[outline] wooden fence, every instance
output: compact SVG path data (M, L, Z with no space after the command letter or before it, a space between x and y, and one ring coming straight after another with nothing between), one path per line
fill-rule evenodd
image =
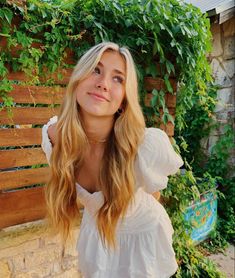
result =
M65 92L65 88L61 86L67 84L72 70L62 70L63 76L62 80L55 79L56 87L18 85L29 78L22 72L17 72L9 71L8 80L16 81L17 85L13 85L13 91L8 95L14 98L14 107L12 107L12 115L9 115L5 108L0 111L0 229L6 227L31 221L41 219L45 216L45 204L43 190L44 186L47 181L49 170L45 156L41 148L41 135L42 125L46 123L50 117L57 115ZM164 86L163 80L159 78L154 80L151 78L146 78L146 89L150 92L153 88L160 89ZM175 115L176 97L170 94L166 94L166 104L171 115ZM169 136L173 136L174 132L174 126L170 123L165 126L163 124L161 128L166 131ZM152 94L147 94L145 103L149 103ZM176 81L172 79L171 81L174 91L176 91ZM0 98L0 106L2 101Z

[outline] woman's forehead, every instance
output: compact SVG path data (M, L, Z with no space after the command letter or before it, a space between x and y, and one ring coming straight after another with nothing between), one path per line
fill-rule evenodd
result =
M111 50L108 50L103 53L98 64L99 65L102 67L112 71L118 74L126 75L126 63L124 58L119 52Z

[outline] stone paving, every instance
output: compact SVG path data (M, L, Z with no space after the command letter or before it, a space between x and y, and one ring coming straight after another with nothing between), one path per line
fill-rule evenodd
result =
M231 245L226 249L225 254L221 253L215 254L210 255L209 258L216 263L221 271L225 273L227 278L235 278L235 246Z

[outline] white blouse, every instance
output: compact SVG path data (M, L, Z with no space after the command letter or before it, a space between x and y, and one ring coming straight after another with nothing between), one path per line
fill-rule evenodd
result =
M167 185L169 175L175 174L183 163L182 159L174 150L167 135L164 131L156 128L146 128L144 139L139 148L137 158L135 164L136 186L136 191L133 203L129 205L126 215L123 219L118 222L116 233L117 247L115 250L107 248L102 242L99 235L96 224L96 213L103 203L103 195L101 191L93 193L90 193L76 182L76 188L79 200L84 206L84 211L77 245L79 264L79 268L84 278L168 278L176 272L177 268L177 264L174 251L172 247L172 236L174 231L172 227L170 219L163 206L150 194L165 188ZM49 163L52 150L52 146L47 133L48 126L58 121L56 115L43 127L42 134L42 147L46 155Z

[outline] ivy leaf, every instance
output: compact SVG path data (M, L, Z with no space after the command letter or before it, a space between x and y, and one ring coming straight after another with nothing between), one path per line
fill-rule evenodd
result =
M102 24L96 21L94 21L95 26L97 26L101 31L102 29Z
M0 16L2 19L5 18L10 26L12 20L13 14L11 10L7 8L4 8L0 10Z
M169 79L167 75L165 75L164 78L165 84L167 88L167 91L171 93L173 93L173 89L170 83Z
M157 105L158 101L158 97L159 96L155 95L151 98L151 106L154 107Z

